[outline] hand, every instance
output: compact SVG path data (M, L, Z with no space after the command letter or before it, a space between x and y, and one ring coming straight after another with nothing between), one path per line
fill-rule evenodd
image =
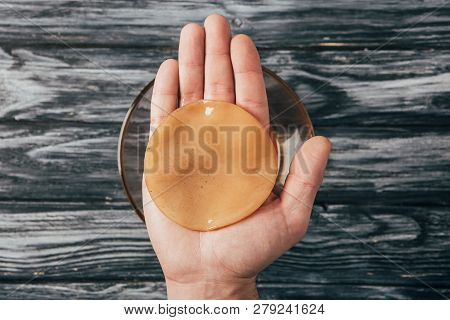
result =
M143 182L143 195L145 218L151 241L162 267L167 284L168 298L183 299L257 299L256 275L300 240L306 232L314 199L322 180L331 146L329 140L323 137L315 137L305 142L291 165L290 174L280 197L272 197L253 214L239 222L215 231L203 232L189 230L171 221L155 206ZM230 25L222 15L214 14L207 17L203 27L196 24L188 24L181 30L178 61L172 59L164 61L159 68L154 86L152 102L151 124L154 129L168 114L179 106L201 99L226 101L237 104L255 116L263 125L269 122L268 104L258 52L252 40L247 35L236 35L231 39Z

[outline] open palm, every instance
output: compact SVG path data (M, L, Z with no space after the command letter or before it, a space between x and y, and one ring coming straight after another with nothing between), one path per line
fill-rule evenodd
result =
M255 279L258 273L301 239L306 231L314 199L321 182L331 146L327 138L314 137L304 144L291 165L290 173L280 198L273 196L253 214L237 223L214 231L202 232L189 230L168 219L156 206L143 183L143 197L145 218L151 241L162 267L167 282L169 298L257 298ZM255 116L263 124L267 124L269 120L267 97L258 52L249 36L238 35L231 38L230 26L223 16L214 13L206 19L203 27L196 24L188 24L181 30L178 60L169 59L162 63L157 74L152 99L151 127L156 128L171 111L188 103L202 99L225 101L237 104Z

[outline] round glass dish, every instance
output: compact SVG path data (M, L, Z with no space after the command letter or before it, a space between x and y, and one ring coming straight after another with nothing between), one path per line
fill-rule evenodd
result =
M283 80L267 68L263 67L264 78L268 99L271 126L276 135L279 154L279 173L273 190L275 194L280 194L288 174L290 164L297 151L304 142L314 135L313 127L304 105L293 89ZM150 125L151 99L154 79L142 89L142 90L134 100L124 119L120 133L118 147L118 168L126 195L139 217L144 221L142 202L142 181L144 166L144 158L149 136Z

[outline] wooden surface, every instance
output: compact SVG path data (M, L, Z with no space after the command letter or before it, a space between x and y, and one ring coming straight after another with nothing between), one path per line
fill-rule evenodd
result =
M158 66L165 58L176 57L178 34L182 25L191 21L199 22L209 13L216 11L230 18L234 33L244 32L252 36L260 49L263 63L290 83L303 99L318 133L329 136L334 146L325 181L317 200L311 226L305 239L284 255L259 276L259 286L263 298L392 298L439 299L450 295L450 221L449 216L450 162L450 5L442 1L270 1L246 3L242 1L196 3L184 1L42 1L0 1L0 298L87 298L92 299L165 298L162 274L143 225L131 209L122 190L116 167L116 146L121 123L132 100L146 83L153 78Z

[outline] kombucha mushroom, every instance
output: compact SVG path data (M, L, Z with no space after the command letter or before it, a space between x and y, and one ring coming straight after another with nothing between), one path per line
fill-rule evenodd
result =
M269 133L256 118L239 106L230 103L207 100L201 100L184 106L175 110L164 120L150 137L145 156L144 171L145 183L152 199L160 210L169 218L180 225L193 230L205 231L220 228L236 222L250 215L263 204L273 189L278 173L278 161L277 148Z

